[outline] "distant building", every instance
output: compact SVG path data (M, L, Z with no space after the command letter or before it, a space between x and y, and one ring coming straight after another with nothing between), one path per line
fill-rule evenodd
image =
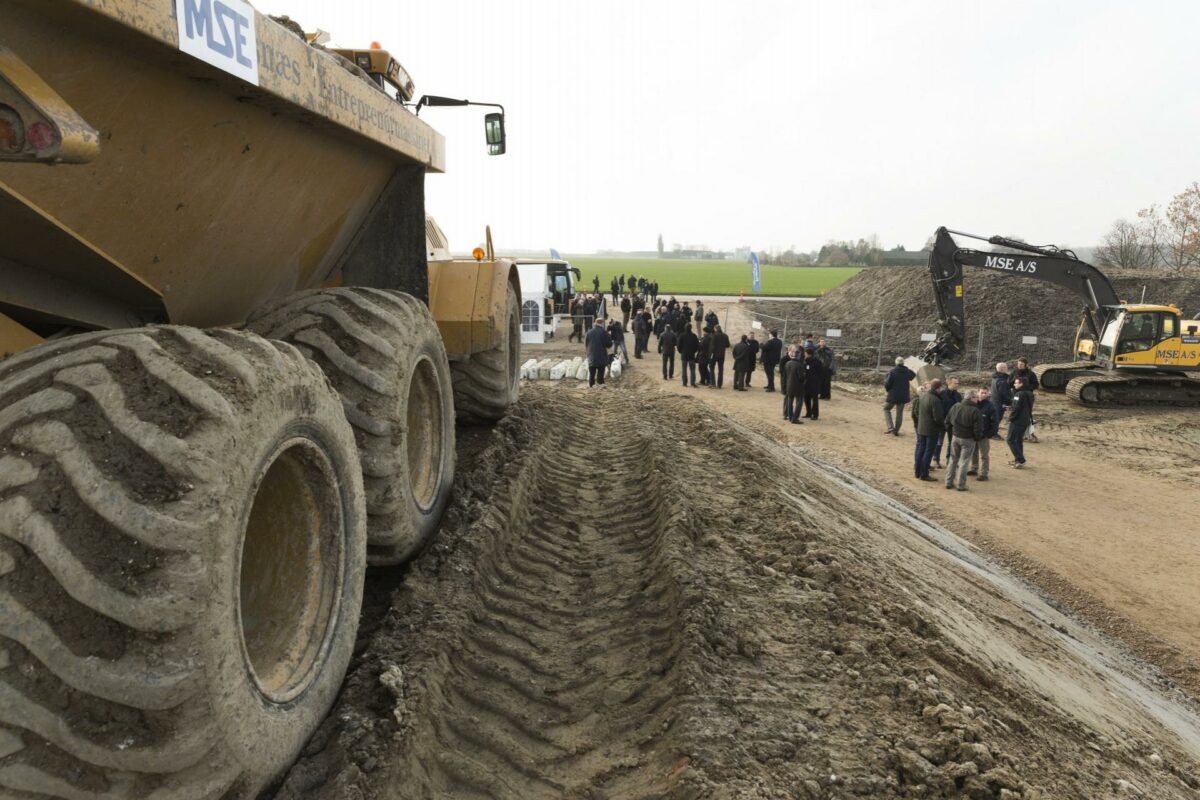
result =
M724 260L728 258L728 254L723 251L702 250L694 249L675 249L670 254L670 258L680 259L703 260Z

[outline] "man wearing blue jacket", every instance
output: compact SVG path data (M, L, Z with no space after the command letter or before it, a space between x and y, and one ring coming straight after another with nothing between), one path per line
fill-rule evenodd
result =
M981 436L972 455L972 464L968 475L977 475L977 481L988 481L990 462L990 439L998 434L1000 414L993 403L988 389L980 389L978 393L978 402L977 406L983 421L983 428Z
M1004 415L1011 404L1013 396L1009 374L1010 370L1007 362L998 362L992 377L990 392L990 397L1000 417Z
M895 365L885 378L884 387L887 393L885 403L883 407L885 422L887 427L884 433L899 436L905 407L911 400L910 384L916 378L916 374L904 364L904 359L898 356L895 360ZM894 422L891 414L893 408L897 411Z

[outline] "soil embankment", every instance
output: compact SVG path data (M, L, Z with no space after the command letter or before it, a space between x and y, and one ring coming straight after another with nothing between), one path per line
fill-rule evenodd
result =
M661 396L635 381L590 391L576 384L526 387L519 407L463 467L452 509L434 546L414 563L358 660L339 703L277 794L278 798L709 796L742 797L1103 797L1132 792L1160 798L1192 796L1199 787L1200 723L1180 696L1152 686L1154 676L1121 649L1055 610L966 544L836 469L813 463L765 424L737 424L696 397Z

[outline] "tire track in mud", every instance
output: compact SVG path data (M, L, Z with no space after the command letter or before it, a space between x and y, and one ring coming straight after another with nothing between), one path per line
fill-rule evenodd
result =
M425 671L421 694L427 699L409 735L400 796L556 797L597 792L606 795L640 794L669 772L672 755L664 740L672 731L681 636L681 595L663 543L680 516L671 509L649 440L633 433L619 445L583 455L566 431L612 429L621 422L612 403L588 402L590 414L547 427L557 433L537 446L512 484L517 490L493 509L493 553L480 561L458 635L446 641L436 668Z

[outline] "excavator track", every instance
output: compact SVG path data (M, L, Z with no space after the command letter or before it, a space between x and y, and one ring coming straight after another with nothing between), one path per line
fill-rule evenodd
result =
M1039 388L1048 392L1058 393L1066 391L1067 386L1070 381L1079 376L1099 374L1099 363L1092 361L1077 361L1072 362L1044 364L1034 367L1034 371L1039 383Z
M1185 375L1131 375L1118 373L1114 374L1088 374L1073 378L1067 383L1066 394L1070 399L1088 407L1136 406L1164 405L1200 407L1200 381Z

